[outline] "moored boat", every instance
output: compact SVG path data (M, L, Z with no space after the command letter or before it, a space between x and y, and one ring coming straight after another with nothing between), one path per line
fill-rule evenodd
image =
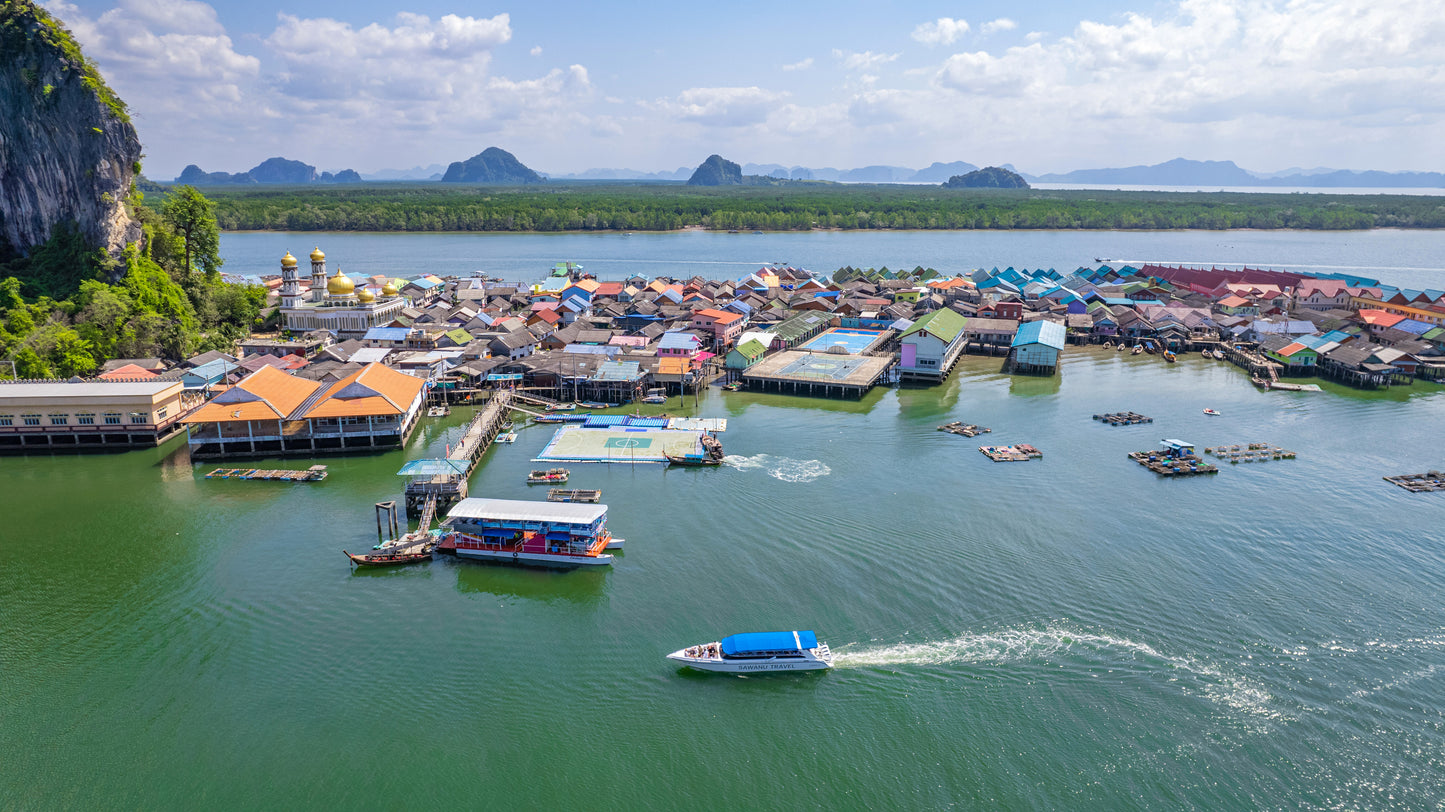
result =
M1220 349L1213 349L1213 357L1217 360L1224 360L1226 357L1225 353Z
M559 403L547 406L546 408L548 412L569 412L577 410L577 403Z
M665 388L651 388L646 396L640 399L642 403L651 404L661 404L666 403L667 399Z
M722 464L722 457L715 457L708 454L691 454L681 455L663 454L671 465L696 467L699 466L717 466Z
M572 502L562 503L474 498L460 500L451 510L445 523L452 532L442 546L443 550L459 557L529 566L573 568L611 565L614 556L605 552L615 541L606 527L607 506Z
M1175 354L1171 351L1166 349L1162 353L1163 359L1170 363L1176 363L1176 358Z
M444 417L450 415L450 409L446 405L428 407L427 416L430 417Z
M826 643L819 642L813 631L782 631L730 635L717 642L697 645L670 653L667 659L699 670L726 673L751 673L760 672L822 670L832 667L833 657Z
M1144 352L1144 346L1136 344L1131 351L1131 355L1138 355Z
M356 555L343 550L344 554L357 566L391 566L407 564L432 559L432 553L430 549L422 550L410 549L404 552L398 551L389 551L385 548L380 551L368 554Z
M595 409L609 408L612 405L607 403L598 401L577 401L576 405L584 408Z
M567 482L570 475L569 469L561 468L555 468L551 469L537 469L530 471L527 480L528 484L559 484Z

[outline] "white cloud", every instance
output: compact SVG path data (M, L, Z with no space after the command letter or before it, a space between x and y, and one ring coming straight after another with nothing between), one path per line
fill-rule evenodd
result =
M529 54L532 56L540 56L543 52L542 46L538 45L530 49Z
M857 52L850 52L834 49L831 56L837 59L845 70L856 71L874 70L883 65L897 60L901 54L897 53L890 54L876 53L871 51Z
M911 35L914 40L930 45L941 45L951 44L971 29L966 20L942 17L934 21L921 24L916 27Z
M787 94L765 90L758 87L717 87L688 89L678 95L674 108L681 119L713 126L736 127L762 123Z
M998 18L984 24L981 28L981 33L986 36L1001 31L1007 31L1014 30L1017 26L1016 22L1008 18Z
M797 62L783 65L782 68L783 71L793 71L806 70L812 67L814 63L814 58L810 57Z

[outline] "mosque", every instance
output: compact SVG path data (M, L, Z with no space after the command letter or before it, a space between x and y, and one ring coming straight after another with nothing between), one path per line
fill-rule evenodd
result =
M359 338L373 327L388 325L396 319L407 304L399 289L405 284L397 278L387 282L378 295L365 287L360 288L339 270L335 276L327 277L325 254L317 247L310 255L311 266L310 291L304 296L299 285L298 260L289 251L281 258L282 284L279 290L283 328L296 334L317 330L329 330L340 339Z

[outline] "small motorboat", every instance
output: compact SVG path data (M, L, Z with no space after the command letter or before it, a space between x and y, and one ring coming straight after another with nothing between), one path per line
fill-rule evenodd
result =
M1117 352L1122 352L1126 350L1126 346L1124 342L1120 342L1115 348Z
M1213 357L1217 360L1224 360L1226 357L1225 353L1220 349L1214 349L1213 352Z
M734 382L725 385L721 388L726 391L733 392L740 391L743 386L741 382Z
M515 442L517 438L517 435L515 431L508 431L498 435L496 439L498 443L510 444Z
M565 404L560 403L556 404L553 404L546 407L548 412L569 412L577 410L577 403L567 403Z
M1103 343L1103 349L1108 350L1113 349L1113 341L1107 341Z
M713 456L709 454L695 454L681 455L663 454L671 465L687 467L717 466L722 464L722 458Z
M1205 415L1216 416L1221 416L1222 413L1214 409L1210 408L1206 408L1202 410Z
M641 403L652 404L664 404L667 400L666 392L664 388L651 388L645 397L641 398Z
M527 477L527 484L559 484L567 482L570 475L569 469L561 468L555 468L551 469L542 469L532 470Z
M1165 349L1162 354L1163 358L1169 363L1176 363L1176 356L1172 351Z
M1131 355L1138 355L1143 353L1145 348L1141 345L1136 344L1131 351Z
M667 659L698 670L726 673L743 673L820 670L832 667L834 657L826 644L819 642L813 631L785 631L739 634L726 637L717 642L702 644L679 650L667 655Z
M576 405L584 408L593 409L599 409L608 408L612 405L607 403L598 401L577 401Z

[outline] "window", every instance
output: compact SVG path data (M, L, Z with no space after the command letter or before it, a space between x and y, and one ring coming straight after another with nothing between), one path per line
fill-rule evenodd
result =
M157 420L162 420L166 418L168 409L167 407L161 407L156 413Z
M23 424L29 426L36 426L40 425L40 415L36 414L27 414L22 416Z
M6 415L8 416L0 416L0 426L9 426L13 425L13 417Z
M104 416L104 423L110 425L120 424L122 421L122 415L119 413L106 413Z
M130 415L130 423L149 423L148 415L146 413L136 412L132 412Z
M79 413L77 416L77 423L80 425L94 425L95 421L95 415L92 413Z
M51 414L49 417L50 424L60 426L67 425L69 414Z

